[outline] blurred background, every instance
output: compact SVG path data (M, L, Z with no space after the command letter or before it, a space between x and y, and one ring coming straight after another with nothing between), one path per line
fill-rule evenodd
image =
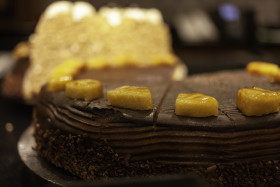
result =
M127 0L118 0L114 1L102 0L89 0L97 9L103 6L118 6L122 7L129 6L137 6L147 8L154 7L160 9L163 15L165 22L169 25L172 32L173 45L175 53L189 66L189 74L210 71L215 71L221 69L243 68L250 60L260 60L272 62L278 64L280 56L278 52L280 48L280 1L276 0L269 0L265 1L259 0L233 0L229 1L219 0L214 0L210 1L204 0L178 0L174 1L168 0L143 0L139 1ZM27 40L28 36L33 32L40 15L47 5L54 1L51 0L0 0L0 51L12 50L19 41Z

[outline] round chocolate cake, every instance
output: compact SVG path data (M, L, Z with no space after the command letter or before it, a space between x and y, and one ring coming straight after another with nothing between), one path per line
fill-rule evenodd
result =
M154 104L153 110L141 111L120 108L109 105L106 97L91 101L74 100L66 97L64 91L52 92L47 91L46 86L41 89L34 112L35 139L37 144L36 150L39 155L59 167L63 168L73 174L87 180L102 178L144 176L151 176L165 174L178 174L193 172L204 178L212 185L257 185L279 184L280 174L280 165L277 160L280 156L280 113L274 113L258 117L248 117L242 114L236 107L236 99L237 91L241 88L250 88L254 86L275 91L280 89L280 85L270 83L267 77L263 77L251 75L242 70L235 70L189 76L181 81L171 81L165 73L143 76L135 71L131 77L116 81L117 75L111 76L103 76L89 72L82 72L77 78L92 78L102 81L104 88L104 94L108 90L124 85L143 86L150 88ZM206 94L215 97L219 103L219 113L217 117L198 118L178 116L174 113L176 96L181 92L191 93L197 92Z

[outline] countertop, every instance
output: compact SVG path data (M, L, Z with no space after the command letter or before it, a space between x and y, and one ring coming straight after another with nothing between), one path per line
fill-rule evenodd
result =
M47 181L39 177L35 174L28 168L24 164L21 160L17 148L17 144L20 137L23 131L31 124L32 112L32 106L27 105L23 103L16 101L8 100L0 97L0 167L0 186L33 186L39 183L42 187L50 185Z

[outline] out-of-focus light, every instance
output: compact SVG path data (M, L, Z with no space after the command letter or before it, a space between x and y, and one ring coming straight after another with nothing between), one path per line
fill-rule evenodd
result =
M102 7L104 8L100 9L99 13L103 16L107 18L108 23L112 26L116 26L120 25L122 21L122 17L121 15L122 13L120 9L116 8L112 8Z
M75 2L73 7L72 14L73 20L78 21L79 21L83 18L85 17L89 17L94 15L96 11L94 7L90 4L86 2L85 2L77 1L79 2Z
M147 20L148 20L153 23L158 24L159 22L159 24L163 22L163 19L160 11L156 9L150 9L146 11L146 16Z
M72 3L67 1L57 1L59 2L55 2L48 7L45 12L45 15L47 19L49 19L53 18L59 14L64 13L70 12L72 7Z
M196 43L197 42L212 42L217 41L219 37L217 28L216 27L212 21L207 13L202 10L193 10L193 11L186 14L180 14L175 17L175 26L179 36L183 41Z
M137 20L145 20L145 15L144 11L143 11L138 8L128 8L124 13L124 15L125 17Z
M218 10L221 17L223 19L226 21L238 21L240 17L240 10L234 5L229 3L225 3L220 5Z
M5 128L7 132L11 132L15 129L14 128L13 124L8 122L8 123L5 124Z

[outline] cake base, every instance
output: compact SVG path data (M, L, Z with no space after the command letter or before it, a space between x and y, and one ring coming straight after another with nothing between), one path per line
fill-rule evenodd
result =
M33 137L35 127L31 124L22 134L18 142L18 152L20 157L26 166L36 174L46 180L54 184L62 186L101 186L99 185L106 186L131 186L136 184L142 186L146 185L167 186L186 186L186 184L189 186L202 187L206 186L206 182L196 175L192 173L185 175L168 175L153 177L139 177L123 178L119 178L107 180L84 180L71 174L62 169L55 166L44 159L41 158L34 149L36 145L34 135Z
M39 155L56 166L62 168L71 173L85 180L91 181L89 180L104 179L109 180L121 177L149 177L162 175L185 174L194 173L206 181L212 186L220 186L224 185L234 186L263 185L280 185L280 162L277 160L271 160L248 162L237 162L224 164L208 165L191 165L161 164L154 161L146 161L127 163L120 155L116 154L110 146L104 146L107 142L93 142L85 136L81 135L73 135L70 133L66 134L57 129L45 129L41 128L40 124L36 124L34 136L37 145L35 149Z
M36 150L39 154L41 156L57 166L63 168L67 171L86 180L101 179L108 179L116 177L132 177L145 176L147 177L165 174L182 174L191 172L193 168L169 164L166 165L157 163L152 160L133 162L128 163L122 156L114 152L114 150L103 141L94 141L86 136L80 135L65 134L58 129L44 129L38 124L36 124L34 137L37 145Z

